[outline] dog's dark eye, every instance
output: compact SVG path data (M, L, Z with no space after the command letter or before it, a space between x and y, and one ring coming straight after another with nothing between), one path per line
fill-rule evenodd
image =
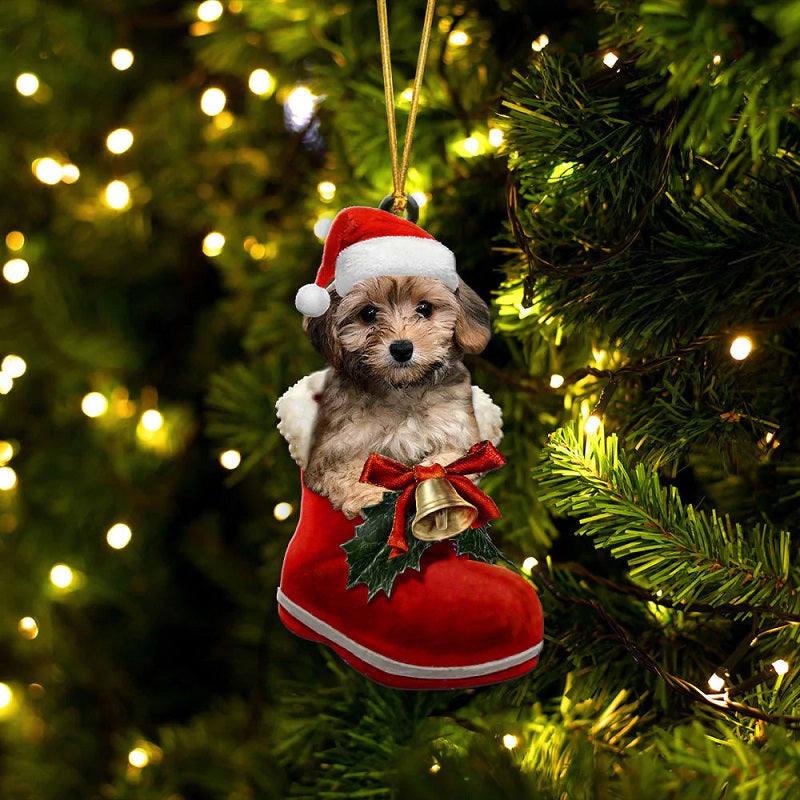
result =
M367 305L361 309L359 315L361 320L366 323L374 322L377 314L377 308L372 305Z
M433 312L433 308L430 302L426 301L422 301L416 305L416 312L425 318L430 318Z

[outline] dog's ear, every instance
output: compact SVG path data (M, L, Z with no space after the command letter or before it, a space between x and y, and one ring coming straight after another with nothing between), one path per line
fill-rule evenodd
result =
M489 310L486 304L474 290L460 280L455 294L459 302L460 307L455 327L455 339L457 346L467 354L476 354L482 352L488 344L491 335L490 316Z
M330 306L325 313L317 317L304 317L303 326L313 346L325 359L332 367L337 368L341 365L342 352L337 332L334 327L335 312L341 299L331 284L328 288L331 300Z

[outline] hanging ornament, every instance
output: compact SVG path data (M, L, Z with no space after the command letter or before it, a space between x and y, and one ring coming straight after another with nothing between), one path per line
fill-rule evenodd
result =
M504 558L488 536L489 522L501 515L493 501L476 484L481 475L506 463L496 446L502 437L501 411L483 391L473 385L460 356L483 351L490 336L488 307L458 276L454 253L416 225L416 205L405 195L404 186L435 2L428 1L402 158L398 160L386 4L377 0L393 184L380 209L358 207L341 210L330 227L316 279L299 290L295 306L306 315L306 331L330 367L303 378L277 401L279 428L301 470L302 497L299 521L285 556L278 593L279 615L290 632L328 645L356 670L379 683L403 689L435 689L477 686L517 677L536 666L543 643L542 609L534 589L519 572L496 565Z

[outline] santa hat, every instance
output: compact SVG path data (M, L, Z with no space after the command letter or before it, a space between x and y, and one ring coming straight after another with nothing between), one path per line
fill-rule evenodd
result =
M330 297L325 287L333 280L336 293L343 297L358 282L367 278L382 276L422 276L440 279L454 292L459 285L454 253L428 233L410 221L385 211L367 207L350 207L339 212L332 224L326 238L321 265L317 273L315 283L302 286L297 293L295 303L297 309L305 315L315 317L323 315L330 305Z

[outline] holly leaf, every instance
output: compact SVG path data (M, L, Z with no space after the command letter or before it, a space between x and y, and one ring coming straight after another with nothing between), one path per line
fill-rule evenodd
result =
M492 564L500 560L504 561L517 571L517 566L498 549L489 536L489 523L480 527L464 531L455 538L457 556L466 554L477 560Z
M390 558L391 550L387 542L394 518L395 507L399 492L385 492L381 501L377 504L363 509L362 514L364 522L356 527L354 537L340 547L347 553L348 573L347 589L364 582L368 589L368 601L381 590L389 597L396 577L407 569L419 570L422 555L431 543L419 540L410 535L411 520L407 521L406 536L409 549L405 554Z

